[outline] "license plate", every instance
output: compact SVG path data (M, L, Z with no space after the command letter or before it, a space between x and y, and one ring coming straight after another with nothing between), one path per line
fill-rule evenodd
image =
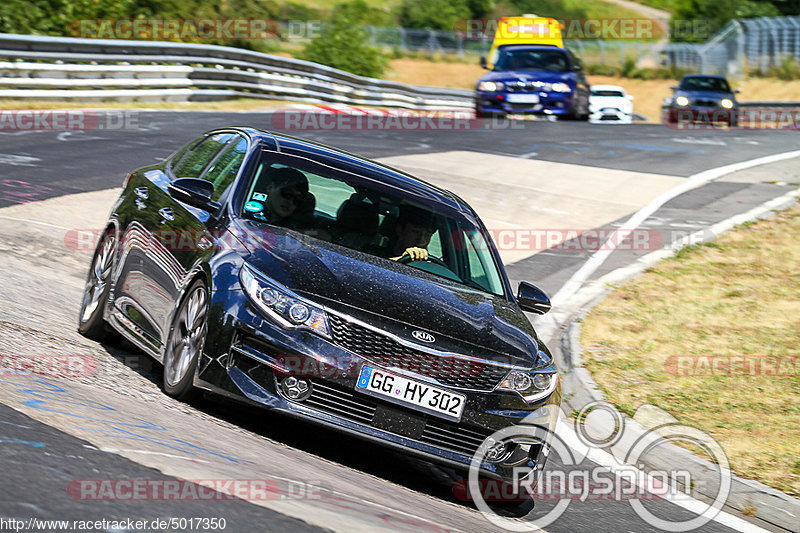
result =
M539 96L535 94L515 94L507 94L506 98L509 103L529 103L534 104L539 103Z
M356 390L375 396L380 397L397 404L414 407L418 410L446 418L452 420L459 421L463 412L466 396L429 384L409 379L365 364L361 369L356 385Z

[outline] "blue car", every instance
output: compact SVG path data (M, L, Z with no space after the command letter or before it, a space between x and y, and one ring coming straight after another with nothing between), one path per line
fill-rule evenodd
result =
M574 119L589 120L589 85L578 59L567 50L555 46L539 45L508 45L500 48L497 59L493 63L493 70L479 79L476 85L476 113L478 117L502 116L527 114L544 115ZM486 69L486 62L482 59L482 64Z
M693 74L684 76L681 80L679 86L671 88L674 92L671 98L667 99L664 106L664 120L667 124L692 123L696 122L711 123L725 123L732 127L737 126L737 111L738 105L734 93L725 77L706 75Z

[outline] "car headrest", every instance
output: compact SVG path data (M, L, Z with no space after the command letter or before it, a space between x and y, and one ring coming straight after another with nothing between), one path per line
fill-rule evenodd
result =
M340 206L337 212L337 228L341 233L354 232L365 234L373 234L377 233L379 216L376 206L357 194L356 192Z

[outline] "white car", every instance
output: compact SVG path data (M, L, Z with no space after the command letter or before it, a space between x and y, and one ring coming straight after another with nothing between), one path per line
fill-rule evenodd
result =
M591 122L616 122L629 123L632 121L633 109L633 96L626 93L623 87L611 85L592 85L589 102L590 118Z

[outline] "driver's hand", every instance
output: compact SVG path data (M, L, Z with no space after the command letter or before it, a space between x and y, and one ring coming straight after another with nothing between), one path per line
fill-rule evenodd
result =
M427 260L428 256L428 252L426 249L418 247L408 247L402 255L391 259L394 260L398 260L403 257L407 255L410 257L411 261L422 261Z

